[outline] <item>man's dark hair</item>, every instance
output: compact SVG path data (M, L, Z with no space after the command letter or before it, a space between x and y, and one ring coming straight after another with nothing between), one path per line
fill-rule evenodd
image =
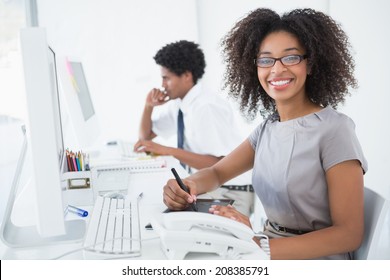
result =
M203 76L206 64L203 52L196 43L191 42L183 40L168 44L159 50L154 57L155 62L159 65L164 67L179 76L188 71L192 73L194 85Z

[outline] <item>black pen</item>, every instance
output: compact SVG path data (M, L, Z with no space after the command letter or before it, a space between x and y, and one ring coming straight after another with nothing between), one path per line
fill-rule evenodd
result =
M174 168L171 169L171 170L177 182L181 188L183 190L189 194L190 194L189 189L187 187L182 181L178 174ZM193 210L197 212L198 210L197 205L196 207L196 202L194 201L191 205Z

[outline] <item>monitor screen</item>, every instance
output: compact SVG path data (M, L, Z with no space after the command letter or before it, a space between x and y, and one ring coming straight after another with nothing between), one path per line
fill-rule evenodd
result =
M68 65L68 72L74 82L73 83L74 88L77 92L78 99L80 103L83 116L85 121L91 118L95 113L89 91L84 72L82 63L73 61L67 61Z
M98 118L95 109L87 80L88 76L86 72L86 68L80 58L65 56L57 57L58 64L60 88L62 94L66 103L67 119L65 127L65 131L69 133L72 137L67 137L67 142L74 144L71 149L85 149L93 146L98 138L100 131Z

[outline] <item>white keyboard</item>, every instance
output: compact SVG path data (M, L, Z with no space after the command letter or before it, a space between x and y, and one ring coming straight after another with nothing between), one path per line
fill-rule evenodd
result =
M102 254L108 254L122 256L128 256L135 257L141 255L141 240L138 205L140 196L136 199L130 200L126 198L114 198L98 196L96 200L90 221L88 227L86 236L84 242L84 246L85 250Z
M129 158L135 158L146 157L147 155L146 153L142 152L141 153L133 151L134 143L123 141L118 141L117 144L118 144L119 152L120 153L122 157Z

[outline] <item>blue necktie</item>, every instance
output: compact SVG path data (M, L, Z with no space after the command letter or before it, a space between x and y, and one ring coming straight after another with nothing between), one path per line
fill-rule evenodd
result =
M184 145L184 125L183 114L181 110L179 109L178 115L177 130L177 146L178 148L183 149ZM186 170L186 166L185 164L180 162L180 163Z
M184 145L184 127L183 114L181 110L179 110L178 115L177 132L177 147L181 149L183 149Z

